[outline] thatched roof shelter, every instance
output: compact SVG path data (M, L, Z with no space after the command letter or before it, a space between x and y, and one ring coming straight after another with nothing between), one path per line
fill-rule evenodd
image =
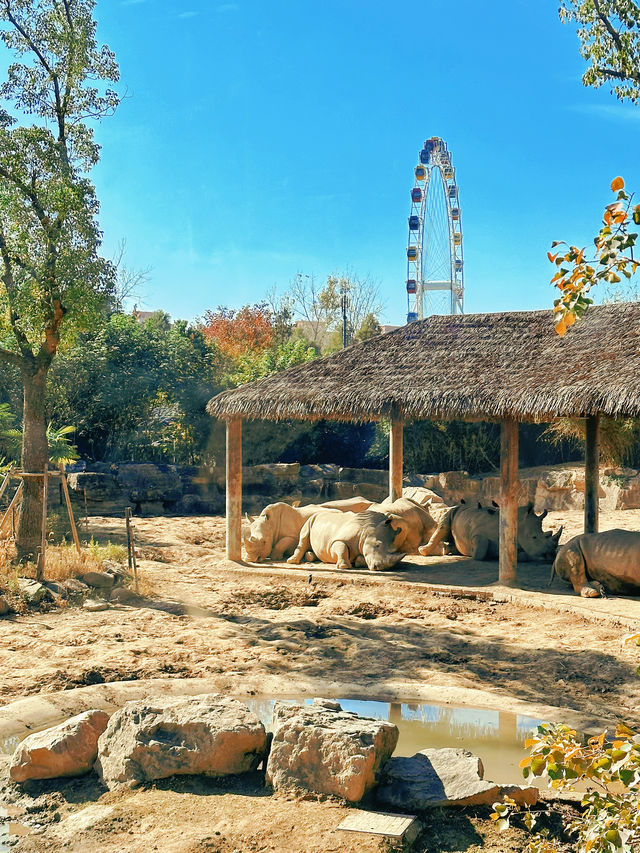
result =
M538 311L432 317L344 349L340 352L217 395L208 403L208 413L227 420L227 555L240 560L242 483L241 420L326 419L362 422L390 417L390 496L394 499L402 494L403 473L402 448L403 423L417 418L495 420L501 421L500 581L509 584L515 583L517 559L518 463L518 421L549 421L562 416L586 417L585 496L585 531L598 530L598 425L600 416L640 416L640 302L591 307L585 318L561 338L555 333L551 311Z
M554 331L551 311L536 311L432 317L349 347L331 356L298 366L218 395L209 402L208 413L221 418L280 419L332 419L344 421L369 421L392 415L406 421L425 418L483 420L508 418L546 422L560 416L609 415L640 415L640 302L591 307L586 316L562 339Z

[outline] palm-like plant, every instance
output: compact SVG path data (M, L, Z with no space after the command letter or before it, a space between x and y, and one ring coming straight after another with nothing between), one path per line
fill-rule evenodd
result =
M75 431L75 426L66 426L56 429L49 423L46 432L49 450L49 461L57 466L71 463L79 458L76 447L71 442L67 436ZM14 426L15 418L7 404L0 404L0 448L12 459L18 460L20 458L22 443L22 430ZM0 460L0 471L4 460L3 456Z

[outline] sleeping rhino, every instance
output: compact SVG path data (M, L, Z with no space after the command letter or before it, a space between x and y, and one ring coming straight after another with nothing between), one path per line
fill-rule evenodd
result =
M475 507L462 503L453 507L444 515L427 544L419 548L419 553L424 556L442 554L442 546L445 542L453 544L459 553L477 560L494 559L498 557L499 549L499 510L497 506L484 507L480 504ZM555 555L562 528L555 534L543 531L541 522L547 514L546 510L538 516L533 510L532 503L518 509L518 559L552 560Z
M406 536L397 536L395 543L397 548L407 554L418 554L419 546L428 542L431 535L437 527L437 523L429 514L430 499L426 504L422 505L409 498L402 497L392 501L389 497L379 504L374 504L369 508L373 511L384 512L407 522Z
M244 544L248 561L257 562L263 559L282 560L285 555L292 552L298 542L300 531L306 519L321 509L331 509L342 512L358 512L368 509L372 502L360 496L346 499L331 501L324 504L299 507L280 502L268 504L257 518L247 516L250 526L249 534L244 536Z
M406 534L406 523L388 514L371 511L338 514L334 511L322 510L309 517L302 527L298 544L294 553L287 562L293 564L304 562L309 551L322 562L336 564L337 569L348 569L354 564L365 564L372 571L380 571L391 568L403 558L404 553L397 550L394 543L397 536Z
M600 533L587 533L576 536L559 549L554 563L551 578L556 574L570 583L575 591L584 597L595 597L603 594L605 590L615 593L636 595L640 593L640 532L614 529Z

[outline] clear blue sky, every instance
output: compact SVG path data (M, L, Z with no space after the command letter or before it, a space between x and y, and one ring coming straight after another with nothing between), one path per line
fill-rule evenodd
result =
M553 298L546 252L554 238L586 244L597 230L611 179L621 173L630 187L640 191L640 108L619 104L607 89L586 90L580 82L583 66L574 29L558 22L557 3L549 0L395 2L259 0L98 0L99 36L116 51L127 100L98 130L103 159L94 174L102 204L101 221L106 255L125 237L129 268L152 267L142 306L190 319L222 303L234 307L259 300L274 283L283 290L297 271L323 277L346 267L380 280L387 322L404 323L407 218L416 154L427 136L438 135L448 142L456 169L463 216L467 312L548 307Z

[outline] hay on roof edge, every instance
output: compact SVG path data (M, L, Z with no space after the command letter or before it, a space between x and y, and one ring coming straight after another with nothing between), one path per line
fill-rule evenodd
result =
M363 422L394 416L408 421L419 419L515 420L546 421L562 416L581 416L599 413L614 416L640 416L640 337L640 302L591 307L585 318L561 338L554 331L551 311L538 311L432 317L349 347L335 354L281 372L217 395L206 405L210 415L225 419L236 417L269 420L333 420Z

